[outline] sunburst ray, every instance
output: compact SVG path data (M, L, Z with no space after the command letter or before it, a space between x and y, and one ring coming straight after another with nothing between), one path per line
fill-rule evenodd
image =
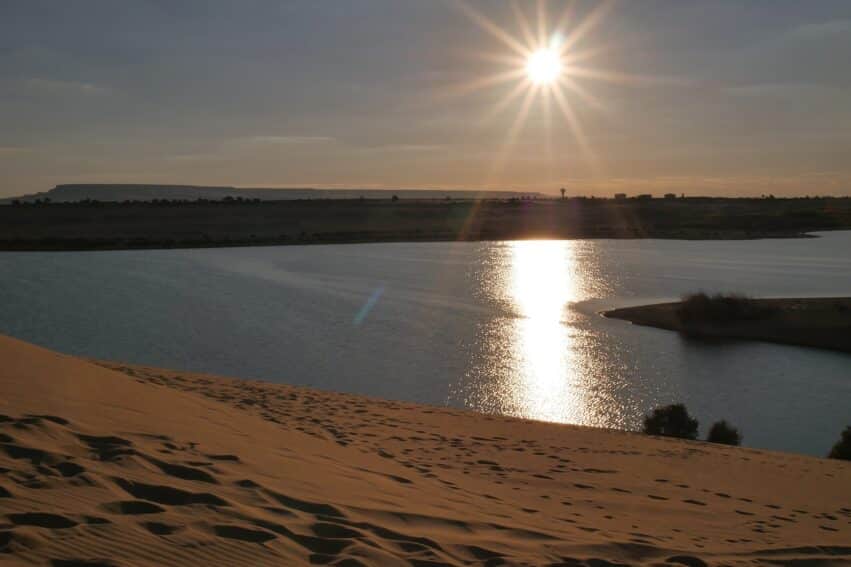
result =
M537 0L537 23L538 27L537 34L537 38L538 46L541 47L548 45L547 20L547 13L545 0Z
M441 90L436 91L432 94L439 97L455 97L469 94L482 89L498 86L498 85L522 78L525 74L524 69L514 69L479 77L463 83L451 85Z
M521 55L526 55L528 51L524 45L501 27L462 0L457 0L455 4L459 9L481 28Z
M526 119L529 113L537 88L533 85L528 85L527 90L520 109L512 123L509 129L500 151L493 165L491 172L491 178L500 176L502 173L506 157L513 148L519 134L525 125Z
M563 76L560 80L560 85L569 90L585 103L587 105L598 111L605 112L608 110L605 105L592 95L588 91L569 76Z
M533 45L535 42L535 36L530 25L528 20L516 0L511 0L510 4L521 33L527 45Z
M527 122L533 103L539 100L544 138L543 142L548 182L552 180L560 154L556 152L555 139L558 124L563 120L580 151L582 157L596 174L601 160L593 149L573 103L578 101L585 107L605 112L606 106L580 82L587 80L643 85L660 79L599 69L591 61L601 53L611 48L605 45L588 45L590 35L604 20L614 4L614 0L606 0L580 16L576 8L577 2L573 0L551 21L546 0L524 3L517 0L509 0L516 30L510 31L463 0L455 0L455 5L477 26L508 48L508 52L499 54L476 54L481 59L510 66L512 70L474 79L455 87L452 94L464 94L502 85L525 75L525 80L521 80L486 110L481 122L486 122L503 113L512 104L522 99L494 158L489 176L491 180L501 176L507 160ZM531 6L530 15L523 9Z
M598 159L589 142L578 118L561 90L554 90L553 94L560 109L569 126L574 137L579 145L584 157L594 170L598 169Z
M678 85L687 85L691 82L678 77L655 76L632 74L601 69L595 69L582 66L570 65L570 75L576 77L583 77L589 79L621 84L638 85L657 85L661 84Z
M525 93L530 87L528 83L522 82L518 82L514 87L485 113L480 122L483 123L488 122L506 110L509 105Z
M563 53L568 51L581 40L602 21L613 6L613 2L609 0L597 5L575 28L564 34L564 40L561 42L560 47Z

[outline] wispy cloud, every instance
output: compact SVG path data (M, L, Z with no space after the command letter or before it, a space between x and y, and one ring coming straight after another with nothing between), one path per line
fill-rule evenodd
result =
M14 155L18 154L31 152L32 148L20 146L0 146L0 156L9 155Z
M762 175L704 176L658 176L647 178L630 178L614 177L603 180L595 180L580 178L568 180L566 185L572 188L574 193L589 191L594 194L603 195L619 192L636 193L647 192L655 194L671 191L679 193L717 195L772 193L783 194L822 194L847 195L847 189L851 180L851 175L841 171L811 171L792 174Z
M42 94L71 95L87 95L92 96L108 94L110 90L108 87L88 82L61 80L45 78L30 78L19 81L20 86L30 92L34 92Z
M177 162L197 162L221 159L221 155L214 153L188 153L186 154L179 154L169 155L165 157L166 161Z
M821 96L837 94L838 89L833 88L828 86L808 83L761 83L755 84L741 85L723 88L723 91L732 96L751 97L761 98L764 97L802 97Z
M818 23L810 23L801 25L791 30L790 34L793 38L810 40L820 39L837 35L851 33L851 20L839 19Z
M384 144L365 148L365 151L372 152L390 152L411 153L434 152L442 151L447 149L445 145L437 144Z
M239 145L307 145L332 143L336 141L334 137L318 136L284 135L262 135L260 136L254 136L237 138L231 141Z
M238 156L243 156L246 152L261 153L289 148L309 147L319 145L336 143L336 138L325 136L295 135L257 135L255 136L243 136L226 139L195 151L173 154L166 157L167 161L180 162L214 161L228 159Z

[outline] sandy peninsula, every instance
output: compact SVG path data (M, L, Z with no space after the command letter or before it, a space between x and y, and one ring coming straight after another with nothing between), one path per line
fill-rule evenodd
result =
M0 563L12 565L405 565L835 565L851 563L851 463L796 455L649 437L630 433L542 423L265 383L80 359L0 336Z
M605 316L629 321L635 324L660 328L680 332L690 336L708 338L757 340L851 352L851 298L806 298L748 299L749 303L765 311L765 315L755 318L720 322L714 321L697 321L684 324L678 312L682 302L664 303L616 309L604 312Z

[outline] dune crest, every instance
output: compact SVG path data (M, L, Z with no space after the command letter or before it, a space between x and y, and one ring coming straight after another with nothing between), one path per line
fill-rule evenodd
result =
M62 355L8 337L0 340L0 563L63 565L447 565L680 565L780 563L842 564L851 561L851 464L810 457L655 438L620 432L548 424L258 382L80 359Z

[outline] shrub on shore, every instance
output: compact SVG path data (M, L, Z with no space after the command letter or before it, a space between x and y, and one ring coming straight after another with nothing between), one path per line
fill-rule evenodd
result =
M729 445L733 445L737 446L741 444L742 436L736 427L730 424L724 419L713 424L708 433L706 441L710 442Z
M827 458L846 460L851 460L851 426L847 426L841 434L839 441L833 446Z
M645 417L644 422L643 432L647 434L674 437L694 440L697 438L698 428L698 421L689 415L686 408L683 404L672 404L664 407L657 408L650 414Z
M737 321L758 319L766 317L771 314L772 309L747 296L736 294L720 294L710 295L703 292L699 292L684 296L676 312L680 322L685 325L701 323L728 323Z

